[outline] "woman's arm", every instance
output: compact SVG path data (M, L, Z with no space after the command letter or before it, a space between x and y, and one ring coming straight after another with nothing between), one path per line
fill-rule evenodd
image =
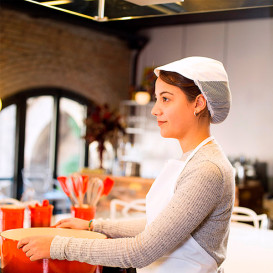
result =
M126 220L102 220L104 219L94 220L91 224L89 221L76 218L69 218L63 219L57 222L53 227L60 228L70 228L75 229L86 230L90 229L94 231L106 234L110 238L134 237L145 229L146 222L146 218L144 216L143 218Z
M185 240L197 228L216 206L223 193L223 177L218 167L210 162L205 162L195 166L196 170L193 169L189 172L181 177L182 181L179 185L171 201L167 206L149 226L142 232L133 238L127 238L100 240L98 239L93 240L87 239L66 238L57 236L54 238L51 245L50 254L53 259L61 259L76 260L93 264L118 267L131 267L140 268L148 265L170 251ZM109 225L109 233L111 227ZM103 226L106 227L104 222Z
M100 219L98 220L94 220L93 225L93 231L99 232L105 234L107 237L112 238L116 238L133 237L137 235L142 232L145 228L146 224L146 218L144 217L142 218L137 219L115 220L104 220Z

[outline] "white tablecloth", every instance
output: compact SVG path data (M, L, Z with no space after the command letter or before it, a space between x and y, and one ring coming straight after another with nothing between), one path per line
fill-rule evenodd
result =
M224 273L273 273L273 230L263 230L246 227L249 225L244 225L232 224L231 227L228 245L227 254L227 258L223 265Z

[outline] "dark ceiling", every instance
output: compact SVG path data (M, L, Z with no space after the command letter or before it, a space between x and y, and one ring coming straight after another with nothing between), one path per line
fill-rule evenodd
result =
M66 0L68 4L56 4L45 2L47 0L1 0L0 6L21 11L28 14L33 17L42 18L50 18L54 20L59 20L78 25L106 32L120 37L135 42L134 36L139 30L151 27L204 22L250 19L251 18L264 18L273 16L273 0L186 0L178 2L153 5L138 6L127 1L142 1L140 0L105 0L104 12L101 18L101 6L102 0ZM124 19L129 16L135 19ZM151 1L143 1L148 4Z

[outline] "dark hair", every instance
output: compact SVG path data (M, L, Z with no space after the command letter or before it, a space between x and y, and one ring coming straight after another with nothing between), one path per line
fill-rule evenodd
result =
M187 78L176 72L172 72L161 70L159 72L159 78L165 82L166 83L177 87L181 89L181 90L186 96L189 102L193 102L196 98L198 95L202 94L199 88L194 82L193 80ZM200 115L200 117L211 116L206 105L206 108L201 111L198 115Z

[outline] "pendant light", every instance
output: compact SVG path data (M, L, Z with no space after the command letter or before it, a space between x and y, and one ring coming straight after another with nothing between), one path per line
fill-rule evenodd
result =
M150 94L146 91L137 91L135 94L135 100L138 104L143 105L145 105L149 103L151 98Z

